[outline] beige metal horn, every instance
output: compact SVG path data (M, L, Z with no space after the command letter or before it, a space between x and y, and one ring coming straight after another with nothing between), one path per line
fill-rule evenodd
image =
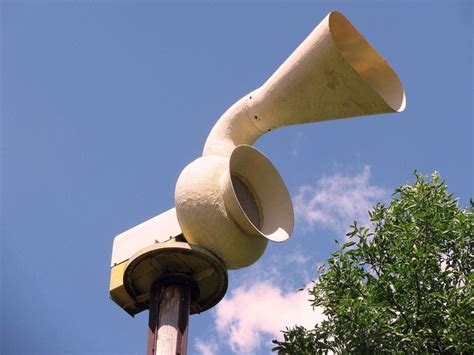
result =
M263 85L234 104L218 121L211 131L204 148L203 155L230 155L234 147L240 144L253 144L257 138L270 130L284 126L335 119L403 111L405 104L405 94L400 80L391 67L343 15L338 12L331 12L313 31L278 69Z
M283 126L358 116L402 111L405 106L405 95L400 81L395 73L387 63L350 23L344 16L337 12L331 12L267 81L261 87L239 100L221 117L211 131L204 148L203 156L187 166L178 179L175 192L176 213L180 226L187 241L212 251L222 259L228 269L236 269L250 265L262 255L269 240L281 242L291 235L293 227L293 211L290 196L282 179L270 161L260 152L251 146L255 140L268 131Z

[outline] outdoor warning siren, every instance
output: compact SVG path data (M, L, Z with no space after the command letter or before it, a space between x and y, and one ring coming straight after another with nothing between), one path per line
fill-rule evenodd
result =
M169 255L174 255L181 261L171 268L175 272L178 264L195 283L198 289L203 287L201 300L198 295L190 309L202 311L216 303L227 287L226 269L238 269L254 263L263 253L269 240L279 242L287 240L292 233L294 220L291 199L284 182L276 169L267 157L251 145L266 132L283 126L328 120L403 111L405 104L405 95L400 80L389 65L341 13L331 12L262 86L245 96L230 107L216 123L206 140L202 156L185 167L178 179L175 191L175 208L168 211L116 237L113 247L111 297L132 315L147 307L149 283L169 272L162 260L173 260ZM139 265L142 261L147 263L145 268ZM193 254L193 260L184 256Z
M387 62L380 56L342 14L332 11L266 82L261 87L240 99L221 117L212 129L204 147L203 156L186 167L178 179L175 193L176 211L179 223L187 241L207 248L220 257L229 269L237 269L253 264L263 253L268 240L283 241L289 237L293 228L293 210L288 192L280 176L269 160L256 149L250 146L262 135L271 130L283 126L342 118L403 111L405 104L405 94L399 79Z

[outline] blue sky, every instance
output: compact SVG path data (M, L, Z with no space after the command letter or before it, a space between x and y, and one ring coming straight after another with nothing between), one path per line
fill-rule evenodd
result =
M199 156L208 133L219 116L239 98L261 85L319 22L333 9L342 11L392 65L403 82L407 96L407 109L402 113L282 128L262 137L255 145L274 162L287 184L297 211L295 232L289 242L270 246L262 259L247 269L230 273L228 297L215 309L190 318L189 354L269 353L269 342L284 323L313 323L320 316L306 309L306 295L296 290L314 279L315 267L335 249L334 238L343 239L345 227L354 219L365 221L367 209L377 201L387 201L396 186L412 181L414 168L426 174L438 169L464 207L473 191L472 8L471 1L412 1L217 2L3 1L1 5L1 250L1 354L143 354L146 346L146 311L133 319L108 299L109 267L113 236L174 206L174 184L183 167Z

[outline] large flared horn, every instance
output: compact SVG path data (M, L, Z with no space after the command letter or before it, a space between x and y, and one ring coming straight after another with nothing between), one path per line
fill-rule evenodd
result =
M205 144L203 155L230 155L234 147L240 144L253 144L258 137L270 130L284 126L335 119L403 111L405 104L405 94L401 83L395 72L385 60L340 12L331 12L313 31L263 85L237 102L221 117L213 128Z

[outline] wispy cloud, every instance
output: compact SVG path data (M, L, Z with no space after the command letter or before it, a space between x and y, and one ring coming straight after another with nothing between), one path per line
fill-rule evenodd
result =
M289 289L298 287L312 280L313 276L308 274L308 269L313 272L313 261L311 256L305 252L301 251L302 247L298 245L292 248L286 245L272 251L271 255L266 255L255 264L251 266L248 270L236 277L240 285L246 284L246 280L262 280L271 281L276 283L285 289Z
M216 341L212 340L204 340L200 338L196 338L194 342L194 347L199 354L204 355L213 355L218 354L219 347Z
M302 252L296 249L295 249L291 251L286 255L285 254L286 263L294 263L300 266L303 266L307 264L311 259L311 257L303 254Z
M349 225L355 220L362 224L368 224L368 211L371 210L375 203L387 199L388 195L388 191L381 187L370 184L371 175L370 166L366 165L361 173L351 176L337 174L320 178L315 185L306 185L299 188L297 194L294 199L295 211L297 218L304 221L311 229L317 226L323 227L338 233L343 233L347 231Z

